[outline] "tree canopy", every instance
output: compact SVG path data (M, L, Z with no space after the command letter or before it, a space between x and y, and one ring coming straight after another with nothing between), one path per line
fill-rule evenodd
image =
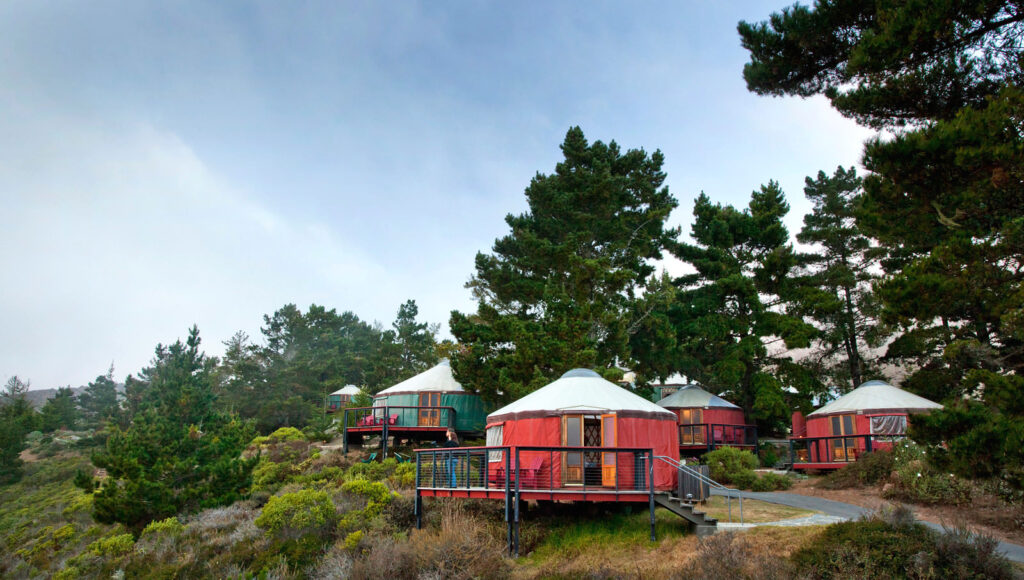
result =
M453 370L463 385L495 404L510 401L528 393L574 367L611 369L618 363L630 363L629 336L637 331L643 317L635 310L639 300L652 283L654 267L649 261L657 259L679 231L664 227L667 217L678 204L664 185L663 156L659 151L649 154L642 149L623 151L614 141L589 143L579 127L570 128L560 148L564 158L550 175L538 173L525 190L529 211L505 217L511 233L495 241L491 254L477 253L474 275L468 285L479 305L475 315L453 312L449 325L461 348L452 359Z
M218 412L214 406L213 379L214 362L199 350L200 341L198 329L193 326L186 342L177 341L168 347L158 344L152 366L140 373L144 386L138 412L131 419L127 429L113 428L105 449L93 455L93 464L107 470L108 477L94 496L94 517L102 523L120 522L137 529L152 521L176 514L230 503L240 498L249 486L256 459L245 460L240 455L254 435L252 428L235 417Z
M671 251L696 271L675 280L680 292L670 313L678 335L677 369L712 392L723 395L742 407L748 416L774 432L788 417L791 409L784 386L793 386L807 393L812 389L798 380L801 374L778 344L769 349L769 342L782 343L789 348L806 347L815 329L785 312L782 295L795 259L782 218L789 212L789 206L777 183L771 182L752 193L749 205L743 210L714 203L703 193L695 200L695 220L690 233L695 243L679 242ZM788 374L787 385L779 379Z
M1024 213L1024 5L1014 1L900 2L889 0L870 3L819 1L812 7L792 6L760 24L739 23L740 40L752 57L743 72L749 88L759 94L808 96L823 93L838 111L868 126L891 131L865 144L865 192L857 217L858 226L885 249L885 277L876 285L884 321L902 330L887 350L888 361L908 364L913 371L902 386L947 403L947 408L917 422L916 436L935 445L945 440L949 448L933 453L950 467L970 465L968 451L992 460L992 473L1010 474L1020 488L1019 453L991 453L990 436L993 426L1021 420L1020 408L1010 403L1024 395Z

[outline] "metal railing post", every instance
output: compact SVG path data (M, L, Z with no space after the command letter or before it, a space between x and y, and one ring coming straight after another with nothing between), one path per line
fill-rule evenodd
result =
M417 451L416 466L416 473L415 477L416 485L416 495L414 505L414 509L416 521L416 529L422 529L422 500L420 492L421 459L421 454Z
M649 475L649 507L650 515L651 537L651 542L656 541L656 530L654 490L654 457L653 448L647 452L649 460L649 465L648 469Z

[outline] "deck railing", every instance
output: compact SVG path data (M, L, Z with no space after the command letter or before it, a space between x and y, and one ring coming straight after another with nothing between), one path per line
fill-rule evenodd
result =
M450 406L418 406L386 405L370 407L353 407L344 409L342 414L341 423L345 428L368 428L388 426L393 427L435 427L442 429L456 426L456 410Z
M449 494L465 497L505 498L505 518L508 523L508 548L510 554L518 554L520 507L523 499L563 499L601 501L617 501L624 497L631 501L646 501L650 511L651 540L655 541L655 526L654 451L649 448L585 447L545 446L514 447L494 447L441 448L416 450L416 487L415 514L418 528L422 522L422 494Z
M873 451L881 445L887 446L896 441L902 440L906 435L849 435L793 438L789 440L790 454L790 462L793 467L799 467L803 465L833 465L837 467L856 461L862 454Z
M685 498L683 490L688 487L688 483L696 483L698 487L707 487L718 492L727 499L728 513L728 519L732 523L732 497L737 497L739 501L739 513L740 523L743 524L743 495L741 491L735 488L730 488L712 479L699 470L689 466L682 462L666 456L656 456L657 460L667 463L678 470L678 478L677 491L681 500L700 501L708 499L708 497L694 498Z
M628 449L612 447L532 447L476 447L425 449L417 450L417 487L439 489L470 489L499 490L514 488L524 491L540 490L577 493L585 495L589 492L628 492L647 491L650 486L649 468L651 463L650 449Z
M680 447L708 448L710 451L723 446L746 447L757 447L757 429L755 425L697 423L699 424L685 424L679 425L680 439Z

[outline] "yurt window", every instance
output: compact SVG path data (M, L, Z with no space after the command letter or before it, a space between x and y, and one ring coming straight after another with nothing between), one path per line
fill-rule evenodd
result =
M583 415L565 415L563 421L563 444L568 447L579 447L583 445ZM566 452L564 464L565 466L565 479L566 483L582 483L582 473L583 462L582 453L578 452Z
M683 445L701 445L705 444L705 431L702 422L702 409L679 409L680 427L680 440Z
M434 408L422 408L425 407L440 407L440 393L435 392L433 393L421 393L419 396L419 405L421 408L419 412L419 426L440 426L440 409Z
M854 459L855 439L849 438L849 439L831 440L833 460L838 461L849 461ZM832 436L855 435L854 415L836 415L831 417Z
M870 430L872 435L879 436L900 436L905 435L907 428L907 415L883 415L881 416L870 416Z
M503 425L494 425L486 429L486 447L497 447L502 446L503 440ZM503 461L503 451L490 451L487 459L491 462Z

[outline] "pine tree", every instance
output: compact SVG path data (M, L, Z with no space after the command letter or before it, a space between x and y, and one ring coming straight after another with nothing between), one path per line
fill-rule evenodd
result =
M99 376L85 387L78 395L76 399L84 424L93 427L99 427L108 421L112 421L118 417L120 409L120 396L117 390L117 386L113 379L114 368L112 364L107 373Z
M663 156L657 151L649 155L643 150L622 151L614 141L588 143L581 129L570 128L561 147L564 158L550 175L537 173L525 191L530 210L525 213L505 217L511 233L495 241L491 254L477 253L476 273L468 284L479 304L476 314L451 313L450 328L462 348L452 358L452 368L462 385L495 405L521 397L576 366L612 370L617 362L631 363L629 339L638 330L637 301L654 278L651 260L657 260L678 232L664 227L668 215L678 204L664 185Z
M249 486L255 461L242 459L241 453L253 436L252 428L235 417L217 412L214 407L213 380L214 361L208 358L199 350L200 341L197 327L193 327L185 344L178 341L168 347L158 344L152 365L143 374L146 383L137 412L125 430L114 428L107 442L106 449L93 455L93 464L107 470L109 477L94 497L94 518L103 523L120 522L139 530L149 522L179 513L228 504L240 498Z
M815 330L800 319L784 312L782 295L795 259L782 218L790 210L782 191L774 181L753 193L748 208L743 211L713 203L703 192L695 202L695 220L691 232L694 243L680 243L671 251L681 260L691 265L696 272L676 279L679 294L670 313L676 329L678 345L676 368L712 392L729 398L739 405L766 430L774 432L780 428L795 405L787 399L783 381L800 390L805 399L820 386L798 370L777 345L769 350L769 341L777 344L780 340L789 348L806 347Z
M816 347L806 361L819 374L829 378L832 387L841 392L846 392L879 375L869 349L880 347L885 334L878 322L879 308L870 284L877 279L877 249L873 241L861 232L856 222L856 213L862 197L862 181L853 169L839 167L831 177L820 171L816 178L806 177L805 196L814 204L811 213L804 216L804 225L797 237L798 242L812 246L811 251L800 256L802 269L794 284L792 313L810 318L821 332L815 342Z
M79 413L76 406L74 394L70 387L61 387L54 396L47 400L41 410L41 428L43 432L50 432L60 429L76 430L79 419Z

